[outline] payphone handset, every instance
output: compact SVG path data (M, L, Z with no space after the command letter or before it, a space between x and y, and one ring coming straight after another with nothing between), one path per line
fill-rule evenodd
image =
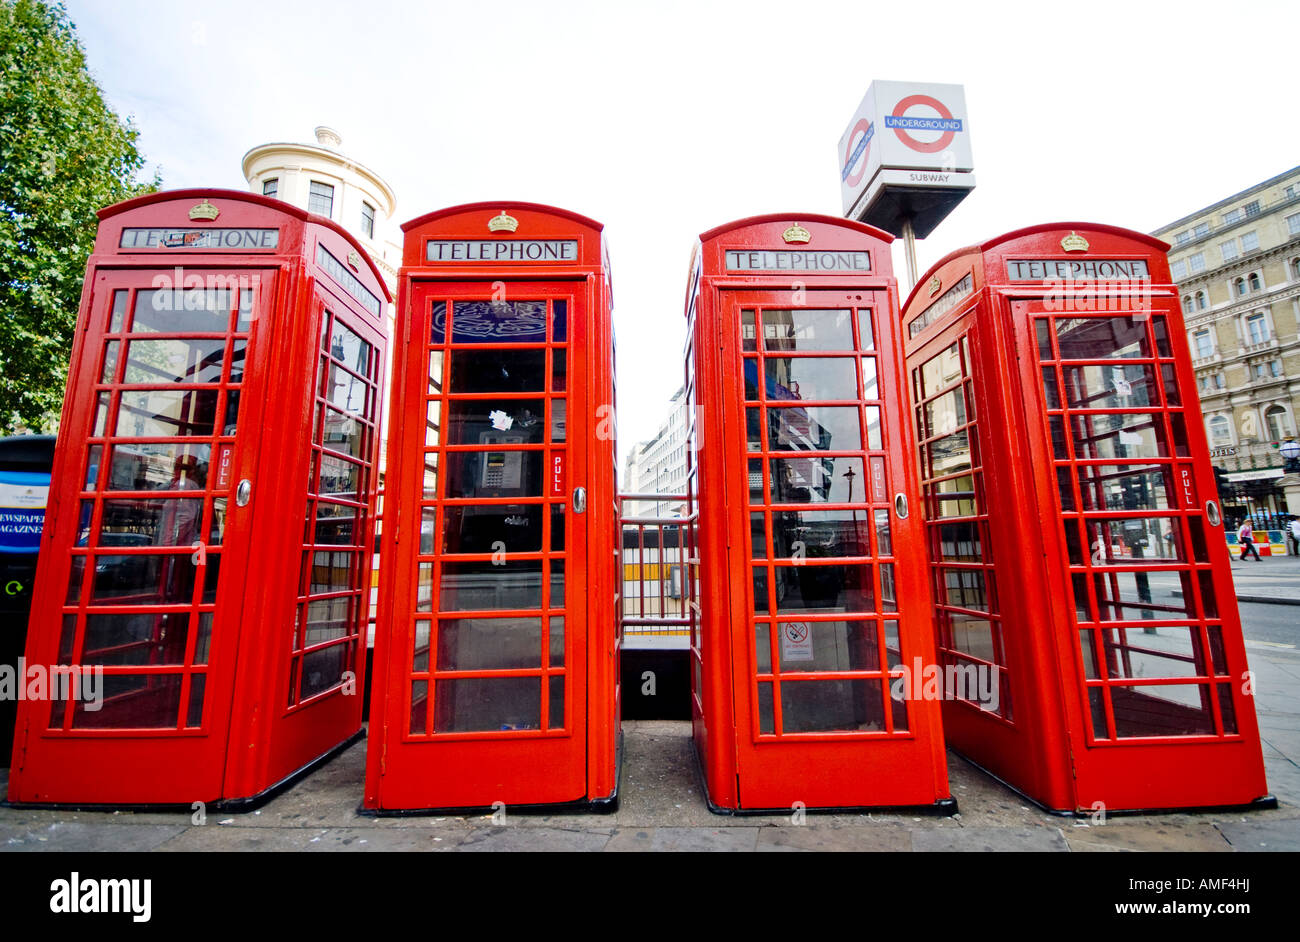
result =
M479 484L481 490L519 490L523 483L522 478L524 451L490 451L483 454ZM517 445L524 443L524 436L491 430L481 432L479 436L479 445Z

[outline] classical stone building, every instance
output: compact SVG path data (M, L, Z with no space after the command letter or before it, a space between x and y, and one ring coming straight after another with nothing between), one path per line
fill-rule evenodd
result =
M1256 521L1276 525L1278 515L1300 514L1300 474L1284 474L1279 444L1297 438L1296 416L1300 406L1300 237L1300 166L1157 229L1153 235L1172 244L1169 254L1174 281L1178 282L1207 433L1215 464L1234 486L1236 502L1224 501L1228 518L1235 521L1250 511Z

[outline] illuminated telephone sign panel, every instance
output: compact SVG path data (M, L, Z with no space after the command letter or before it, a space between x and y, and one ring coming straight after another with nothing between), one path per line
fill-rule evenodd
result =
M344 745L360 731L375 505L387 288L362 247L338 225L276 200L233 190L185 190L156 193L103 209L79 312L26 654L28 665L66 678L48 697L22 701L7 798L16 803L119 805L249 804Z
M827 217L762 216L724 225L700 236L687 293L688 344L686 378L688 413L688 492L698 526L684 528L688 556L698 557L699 607L692 607L691 673L694 738L714 810L789 813L790 808L913 807L951 813L935 668L930 591L925 578L911 435L896 356L897 300L886 234L865 225Z
M1185 327L1162 241L1112 226L1037 225L952 253L923 276L902 309L901 323L922 493L922 513L941 663L946 671L991 675L998 693L996 705L967 696L944 700L944 728L950 746L1048 809L1079 812L1269 804L1253 697L1242 688L1247 662Z
M612 808L617 799L618 673L617 556L620 540L613 436L613 349L609 278L601 224L564 210L524 203L460 205L407 222L397 332L407 339L395 361L388 463L385 528L364 807L372 812L491 807L494 803Z

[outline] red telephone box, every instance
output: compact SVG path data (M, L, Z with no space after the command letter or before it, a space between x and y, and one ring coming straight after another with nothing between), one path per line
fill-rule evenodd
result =
M406 223L395 358L373 693L364 807L375 812L575 803L611 808L617 798L619 521L615 472L613 341L608 268L601 224L564 210L524 202L469 204L435 212Z
M688 487L695 523L699 611L691 635L693 734L713 810L752 812L813 808L909 806L952 812L938 702L913 697L912 674L935 659L914 474L895 339L896 293L889 253L890 236L872 227L829 216L752 217L705 232L696 248L687 299L686 381L690 441Z
M1269 804L1253 700L1244 690L1247 662L1193 371L1163 241L1101 224L1029 227L951 254L924 275L905 304L901 322L920 463L929 564L936 601L939 652L945 666L996 673L1000 695L995 705L959 699L944 703L945 732L952 747L1049 809L1071 812Z
M104 209L84 288L56 453L26 656L28 669L69 676L71 695L22 701L7 796L14 802L88 805L238 803L264 795L347 741L360 730L366 617L387 290L368 256L340 226L274 199L234 191L194 189L152 194Z

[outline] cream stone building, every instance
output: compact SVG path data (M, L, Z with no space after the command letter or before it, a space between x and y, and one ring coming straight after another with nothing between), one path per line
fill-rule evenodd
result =
M1178 285L1213 462L1236 487L1238 503L1225 503L1225 514L1231 522L1251 513L1255 522L1276 526L1278 514L1300 514L1300 474L1284 474L1280 443L1296 439L1300 384L1300 166L1155 230L1154 235L1172 244L1169 256L1174 280Z
M401 259L401 234L395 218L396 198L390 185L374 171L342 153L340 135L331 128L321 126L314 129L316 144L280 142L261 144L249 150L242 159L242 171L251 191L280 199L299 207L329 218L340 224L360 241L379 267L390 290L395 294Z

